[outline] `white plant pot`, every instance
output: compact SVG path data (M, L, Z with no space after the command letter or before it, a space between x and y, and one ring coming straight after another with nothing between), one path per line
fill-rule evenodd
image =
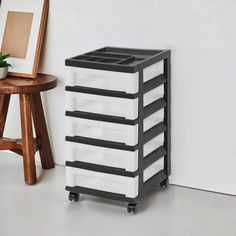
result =
M8 67L1 67L0 70L0 79L5 79L7 77L8 71Z

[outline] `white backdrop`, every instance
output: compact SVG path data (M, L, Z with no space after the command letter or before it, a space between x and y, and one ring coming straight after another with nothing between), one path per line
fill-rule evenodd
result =
M65 121L64 117L66 68L63 63L66 58L108 45L142 48L167 48L172 49L172 154L173 163L171 182L175 184L209 190L232 194L236 194L236 91L236 32L235 28L236 16L236 0L200 0L196 1L182 0L82 0L51 0L50 10L45 45L42 56L41 71L58 76L59 88L44 94L45 107L55 159L57 164L64 164L66 158L64 137ZM8 135L18 136L19 121L16 117L18 102L14 98L7 130Z

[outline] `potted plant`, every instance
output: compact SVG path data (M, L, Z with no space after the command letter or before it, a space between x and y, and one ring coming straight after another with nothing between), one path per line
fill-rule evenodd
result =
M7 77L9 67L11 66L7 61L6 59L10 56L10 54L4 55L0 52L0 79L3 79Z

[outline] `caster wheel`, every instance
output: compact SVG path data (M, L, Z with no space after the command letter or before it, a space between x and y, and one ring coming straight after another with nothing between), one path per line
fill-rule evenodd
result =
M136 213L136 208L137 204L133 204L129 203L127 209L128 213Z
M168 187L169 185L169 180L168 179L164 180L164 181L160 183L160 187L164 189Z
M79 199L79 194L77 193L70 192L69 195L69 200L71 201L75 201L76 203Z

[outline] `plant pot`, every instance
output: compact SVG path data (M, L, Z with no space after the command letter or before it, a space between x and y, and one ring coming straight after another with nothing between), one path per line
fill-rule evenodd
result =
M8 67L0 67L0 79L5 79L7 77L8 71Z

